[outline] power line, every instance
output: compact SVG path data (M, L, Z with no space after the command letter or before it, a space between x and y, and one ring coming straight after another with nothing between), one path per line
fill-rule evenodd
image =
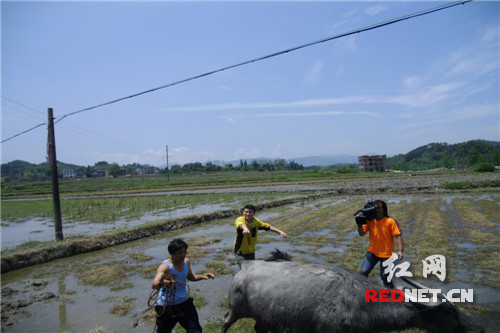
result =
M124 97L113 100L80 110L69 113L60 117L55 123L61 122L64 118L80 113L92 110L101 107L119 102L124 100L136 97L183 83L194 80L220 72L274 57L280 55L318 44L344 37L379 28L409 19L425 15L470 2L473 0L465 0L446 4L411 14L383 22L354 30L325 38L280 51L225 67L177 81ZM47 123L43 123L6 139L0 142L3 143L12 139L20 135L28 132Z
M18 105L28 109L32 111L33 111L41 116L44 116L44 113L41 111L26 105L9 98L2 96L2 100L3 99L10 102Z
M37 128L48 124L46 122L37 125L31 128L17 134L13 136L9 137L9 138L2 141L0 142L3 143L9 140L21 135L29 132Z
M119 142L116 139L112 140L103 136L100 134L67 121L66 121L63 126L59 127L58 131L60 132L69 134L73 137L77 137L90 142L103 143L109 146L113 146L126 151L136 154L140 154L139 150L134 150L130 148L131 143ZM22 120L29 121L35 123L42 121L45 118L42 111L41 111L9 98L2 96L2 114L5 113ZM9 104L15 105L15 107Z

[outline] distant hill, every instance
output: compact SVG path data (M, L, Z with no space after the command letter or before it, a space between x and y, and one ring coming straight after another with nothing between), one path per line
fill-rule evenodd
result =
M326 166L344 164L358 164L358 156L354 155L349 155L343 154L341 155L327 155L313 156L303 157L292 159L296 162L303 165L304 167L315 166Z
M494 165L500 165L500 142L495 141L475 140L451 145L446 143L431 143L417 148L405 154L400 154L387 159L387 166L389 169L402 170L426 170L436 168L451 168L455 167L462 168L466 168L476 164L487 163Z

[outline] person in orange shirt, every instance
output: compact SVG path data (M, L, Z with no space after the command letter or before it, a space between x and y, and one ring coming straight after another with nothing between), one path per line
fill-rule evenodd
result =
M375 218L366 221L366 224L358 224L358 235L363 236L369 232L369 239L370 243L367 250L366 254L361 266L360 274L367 277L376 264L380 261L380 275L385 287L394 288L393 283L388 281L388 274L384 273L385 268L382 264L391 256L395 249L394 239L397 242L399 250L397 254L399 260L403 260L403 252L404 248L403 243L402 231L398 223L393 218L389 217L386 203L381 200L377 200L372 203L375 207Z

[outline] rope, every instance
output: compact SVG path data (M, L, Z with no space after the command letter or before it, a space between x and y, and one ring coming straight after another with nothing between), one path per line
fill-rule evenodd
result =
M185 282L176 280L176 274L165 274L162 278L158 288L153 290L150 294L147 304L148 305L147 309L142 312L145 313L150 310L153 309L157 317L163 315L168 308L169 312L171 310L170 305L174 302L175 298L176 284L184 284L187 289L187 294L182 298L188 298L190 293L189 285ZM155 309L158 304L159 296L162 291L166 302L163 302L162 310L158 312Z
M158 288L153 290L150 294L147 304L148 305L147 309L142 312L145 313L151 310L155 313L156 317L160 317L168 310L172 317L180 316L183 314L178 314L174 315L170 304L172 304L175 298L176 283L186 285L187 291L185 298L189 297L190 292L189 285L185 282L180 281L176 279L176 274L164 274L158 287ZM156 312L156 306L158 305L159 295L162 290L165 297L165 302L162 303L165 304L161 307L161 311ZM153 332L157 331L156 330L156 320L155 325Z

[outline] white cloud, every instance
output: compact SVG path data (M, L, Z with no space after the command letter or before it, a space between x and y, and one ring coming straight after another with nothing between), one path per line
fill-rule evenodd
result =
M253 117L260 118L269 117L299 117L322 116L330 116L353 115L376 116L376 113L372 112L362 111L318 111L316 112L300 112L292 113L288 112L284 113L272 113L252 114L248 116Z
M272 158L277 158L281 157L281 155L280 151L282 147L282 145L281 144L277 144L272 152L269 157Z
M117 163L120 165L124 165L134 163L146 164L150 165L155 166L166 164L166 150L157 150L149 149L143 152L134 154L126 153L110 153L94 151L88 151L83 153L85 160L92 161L96 163L100 161L106 161L109 163ZM80 155L73 160L77 160L81 158Z
M243 117L242 115L224 115L220 117L222 119L229 123L234 123L239 119Z
M380 101L384 101L390 103L398 104L411 107L427 107L442 101L447 100L455 95L459 95L464 84L460 82L452 82L450 83L446 83L429 86L424 86L419 90L411 91L404 94L393 96L381 97Z
M334 98L312 99L287 102L266 102L244 103L228 103L213 105L206 105L170 108L164 109L164 111L173 112L182 112L221 111L230 110L261 109L282 108L305 107L324 106L357 103L365 103L373 99L372 97L368 96L351 96L353 97Z
M406 89L409 90L415 89L420 88L423 82L423 78L420 76L411 76L403 78L403 82Z
M251 149L245 148L238 148L233 154L231 158L229 158L233 160L244 159L249 159L262 157L262 153L260 149L261 148L249 148Z
M377 5L366 8L365 13L370 16L373 16L385 11L387 8L388 7L378 4Z
M491 116L495 116L500 117L500 111L498 105L471 105L463 107L453 109L447 113L446 120L455 120L472 119L486 117Z
M500 28L494 27L483 31L482 38L471 43L450 51L447 56L434 62L430 67L426 76L426 80L449 79L455 79L466 75L470 80L490 73L494 75L498 75L500 65L499 58L500 43L499 34Z
M468 106L452 108L451 110L445 109L434 109L424 114L420 114L417 121L409 122L399 127L400 131L405 132L409 130L419 129L427 133L426 135L429 135L436 130L429 127L441 124L446 124L448 128L456 126L453 124L460 121L464 121L493 116L500 116L498 106L492 105L470 105Z
M316 61L313 65L311 69L308 73L304 81L304 84L309 85L311 85L316 84L320 82L321 73L324 67L324 63L320 61Z
M389 93L364 94L335 98L326 98L308 99L280 102L227 103L211 105L190 106L164 109L169 112L211 112L235 111L233 114L218 115L227 122L235 122L242 118L287 117L348 116L356 115L377 116L383 111L371 111L369 105L378 110L386 104L392 104L402 110L392 112L392 116L400 118L414 118L423 114L441 113L445 110L449 110L461 104L466 103L468 98L490 89L498 83L498 73L500 64L498 60L499 48L499 30L497 26L483 31L482 38L478 41L450 51L446 57L437 60L432 64L420 75L401 77L403 90ZM317 60L311 68L304 82L308 84L319 82L320 75L324 68L323 62ZM324 107L343 105L349 106L352 111L342 110L324 110ZM492 109L482 112L476 112L476 116L486 116L492 113ZM384 9L374 7L369 11L373 14ZM243 112L237 113L244 110L262 111L249 114ZM492 105L491 108L498 111L498 105ZM276 109L282 109L286 112L277 112ZM496 101L486 101L494 104Z
M208 151L192 151L189 148L182 146L178 147L171 148L172 153L169 152L169 156L172 155L171 162L173 164L183 164L195 162L199 162L203 163L215 160L215 153Z

